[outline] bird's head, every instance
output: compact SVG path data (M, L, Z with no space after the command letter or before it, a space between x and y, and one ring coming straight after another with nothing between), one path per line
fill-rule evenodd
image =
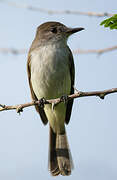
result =
M41 24L37 29L36 35L36 39L43 41L43 42L46 41L46 43L52 41L52 42L55 41L65 41L67 42L68 37L73 34L82 30L84 30L84 28L80 27L74 28L70 28L59 22L48 22Z

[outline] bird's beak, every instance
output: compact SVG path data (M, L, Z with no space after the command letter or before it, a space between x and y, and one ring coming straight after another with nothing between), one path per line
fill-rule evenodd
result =
M80 31L84 30L84 28L80 27L76 28L67 28L66 33L68 36Z

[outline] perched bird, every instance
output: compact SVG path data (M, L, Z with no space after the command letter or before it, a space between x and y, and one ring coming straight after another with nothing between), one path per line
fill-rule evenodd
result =
M72 34L85 29L81 27L77 28L69 28L61 23L57 22L47 22L40 25L37 29L36 35L34 41L33 41L28 54L27 70L29 83L31 94L33 100L38 100L44 97L46 99L53 99L61 97L64 95L74 94L74 79L75 75L74 64L72 53L70 49L67 44L68 37ZM72 160L70 156L70 152L65 128L65 123L68 124L70 120L71 112L72 111L73 99L69 101L60 103L53 108L50 104L45 104L44 108L37 105L35 105L36 110L40 115L42 121L45 125L49 122L50 131L49 162L49 168L51 175L56 176L60 174L66 176L71 174L72 166Z

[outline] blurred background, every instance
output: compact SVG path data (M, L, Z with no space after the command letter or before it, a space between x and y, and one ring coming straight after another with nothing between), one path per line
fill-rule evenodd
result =
M104 17L93 17L71 14L51 14L25 8L29 5L35 7L57 11L67 10L87 12L100 12L117 13L117 1L115 0L108 1L104 0L81 0L83 1L74 0L70 1L66 0L61 0L57 1L53 0L39 0L9 1L1 0L0 5L0 48L29 49L31 43L34 38L37 26L47 21L58 21L68 26L73 27L81 26L86 30L75 34L68 41L69 46L72 50L81 49L101 49L117 45L117 31L115 30L111 31L99 25L101 21L105 19ZM70 123L67 127L68 138L74 163L74 169L71 176L67 177L58 176L60 180L68 178L70 180L76 179L83 180L116 180L117 178L117 93L106 96L104 100L102 100L97 97L93 97L79 98L75 100ZM44 127L38 115L33 107L24 109L20 116L14 111L8 111L0 112L0 179L5 180L24 180L53 179L48 170L48 125ZM96 54L74 54L74 58L76 71L76 76L75 87L81 91L85 91L102 90L117 87L117 50L98 55ZM0 53L0 104L12 105L29 102L31 101L29 88L26 69L27 57L27 53L15 55L11 53ZM17 7L13 4L11 2L17 3Z

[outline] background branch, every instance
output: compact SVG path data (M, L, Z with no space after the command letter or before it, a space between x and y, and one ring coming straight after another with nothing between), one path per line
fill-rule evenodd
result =
M113 46L111 47L100 49L93 49L85 50L81 49L73 50L73 53L76 54L90 54L95 53L96 54L100 54L112 51L117 49L117 46Z
M68 96L68 100L69 100L82 97L93 96L97 96L101 98L102 99L104 99L105 96L109 94L115 93L117 92L117 88L114 88L110 89L102 91L97 91L87 92L83 92L76 90L76 93ZM41 105L41 100L37 101L35 101L23 104L8 106L0 104L0 111L10 110L14 110L15 109L18 113L22 112L24 108L36 105ZM53 108L53 105L56 105L62 102L63 102L65 101L60 98L58 98L56 99L44 100L44 104L52 104L52 106Z
M87 50L83 49L79 49L73 50L73 53L76 54L101 54L112 51L117 50L117 46L113 46L111 47L100 49L85 49ZM5 54L10 53L14 55L18 55L27 53L29 51L27 49L23 49L9 48L0 48L0 53L4 53Z
M10 48L0 48L0 53L4 53L5 54L10 53L15 55L24 54L28 51L26 49L22 49Z
M46 9L38 7L36 7L26 4L13 2L7 1L3 0L5 1L0 1L2 2L6 2L8 5L20 8L24 8L29 10L43 12L41 13L46 13L51 15L58 14L66 14L70 15L68 14L81 15L89 16L100 17L109 17L114 15L114 14L106 12L103 13L89 12L76 11L70 10L54 10Z

